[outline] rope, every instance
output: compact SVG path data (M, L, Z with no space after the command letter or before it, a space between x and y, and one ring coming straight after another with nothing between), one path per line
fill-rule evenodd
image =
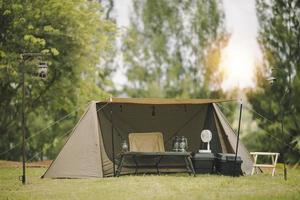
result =
M26 161L26 162L30 162L31 161L37 156L44 151L42 150L36 153L36 154ZM69 134L73 131L73 128L69 130L63 135L58 137L57 139L60 139L65 136ZM49 146L51 147L53 144L53 143Z
M74 127L69 130L63 135L58 137L58 139L59 139L71 133L76 128ZM44 151L42 150L36 153L36 154L26 161L26 162L30 162L31 161L38 155L42 152ZM109 104L109 102L108 102L102 106L98 109L95 111L97 112L101 110ZM53 142L50 146L50 148L52 144L53 146Z
M242 105L250 111L264 119L269 122L272 123L278 122L279 123L278 121L273 121L264 116L252 108L246 104L244 104ZM231 111L227 108L223 107L224 106L218 103L218 105L219 105L223 108L229 111Z
M274 123L275 122L271 120L259 113L253 109L249 106L245 104L244 103L244 107L248 109L250 111L254 113L264 119L270 122L270 123Z
M249 106L247 105L245 105L245 108L261 117L262 118L266 120L271 123L276 123L274 122L280 123L282 122L277 121L273 121L264 116L253 109ZM287 135L294 136L292 134L286 131L283 132L287 134L289 134Z
M103 106L96 110L97 112L101 110L109 104L111 102L106 102Z
M67 118L72 114L76 112L82 108L84 105L85 107L90 103L83 105L79 107L75 110L69 113L56 121L55 121L51 123L46 127L40 130L33 134L29 137L25 139L25 143L26 142L30 139L37 136L38 135L39 135L51 127L57 124L63 120ZM0 152L0 156L1 156L13 150L22 144L22 142L21 142L17 144L13 147L1 153Z
M286 145L290 150L294 151L296 151L294 150L299 151L295 149L296 148L287 143L283 141L279 138L275 136L271 133L267 131L264 129L263 129L265 132L266 133L274 139L281 143L282 144ZM267 118L265 118L265 117L254 110L249 108L250 107L246 106L244 107L246 108L250 111L256 114L257 114L270 122L275 123L273 122ZM228 109L229 108L224 107L220 104L221 107L229 111L232 111Z

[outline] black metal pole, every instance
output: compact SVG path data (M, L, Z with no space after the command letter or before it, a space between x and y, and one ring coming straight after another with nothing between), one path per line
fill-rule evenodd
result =
M25 143L25 66L23 56L21 61L22 73L22 167L23 171L22 178L22 184L26 184L26 168L25 164L26 160Z
M115 158L114 143L114 134L113 119L113 115L112 104L110 105L111 111L110 109L111 119L111 127L112 137L111 135L112 139L112 146L113 162L113 175L116 176L115 169Z
M241 100L240 107L239 117L238 128L237 142L236 144L235 159L235 168L237 165L236 160L237 162L238 147L239 143L240 129L242 115L242 111L243 105Z
M281 101L280 102L281 106L280 104L281 108L281 134L283 137L284 133L284 121L283 123L284 118L284 114L283 99L285 98L286 94L286 92L283 96ZM287 172L286 165L284 157L284 153L282 153L282 156L284 168L284 180L287 180Z
M31 57L42 56L46 55L48 54L36 53L22 53L21 56L21 65L20 63L22 70L22 172L23 170L22 177L22 183L25 184L26 184L26 152L25 141L26 137L25 124L26 123L25 118L25 61Z

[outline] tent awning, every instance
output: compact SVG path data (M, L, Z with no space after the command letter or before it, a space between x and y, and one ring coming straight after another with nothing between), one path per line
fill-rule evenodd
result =
M139 104L158 105L179 104L202 104L217 103L233 101L236 101L236 99L181 99L155 98L110 98L110 99L97 102L97 103L101 103L101 102L105 103L109 102L112 103L116 103L135 104Z

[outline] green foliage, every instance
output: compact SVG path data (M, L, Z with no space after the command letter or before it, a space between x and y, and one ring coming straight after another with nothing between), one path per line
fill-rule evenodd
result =
M222 73L218 68L218 64L220 60L220 52L227 40L227 36L224 30L223 13L217 0L212 1L194 0L190 1L150 0L134 1L134 11L131 20L131 25L126 36L123 38L123 48L125 64L127 72L127 77L129 81L125 86L124 90L126 94L132 97L178 97L185 98L192 97L196 98L212 96L219 96L222 77ZM213 94L209 91L215 91Z
M88 102L93 99L98 99L107 95L95 84L102 81L97 75L102 73L105 69L99 67L100 57L112 49L109 41L115 36L115 26L110 22L103 20L99 2L81 0L71 1L49 0L51 1L35 0L24 1L20 0L0 0L0 101L0 132L1 136L0 147L0 153L19 143L21 138L20 122L21 118L21 73L24 68L26 75L26 122L27 138L50 123L59 119L68 113L75 110L69 118L58 125L52 127L39 136L29 140L28 145L28 155L31 156L42 150L49 156L51 151L55 150L55 144L51 145L55 140L64 141L59 137L73 126L76 119ZM22 66L19 55L24 52L41 52L50 55L42 58L48 62L48 78L43 80L36 76L38 58L26 60ZM2 158L11 159L17 159L21 149L17 148L9 154L1 155Z
M299 72L300 68L300 48L299 44L300 32L300 17L299 19L300 6L299 1L291 0L275 0L269 1L257 0L257 9L260 25L259 41L264 55L265 62L262 68L260 68L257 74L257 82L259 89L249 94L249 100L255 110L268 118L259 120L259 127L263 130L255 136L249 136L249 140L253 140L251 144L257 147L257 150L279 151L282 155L287 156L291 162L299 162L300 151L299 144L299 136L300 126L299 122L300 116L300 105L298 101L300 97L300 76ZM267 80L267 76L273 75L277 80L271 85ZM283 135L281 132L281 119L283 122L284 126Z

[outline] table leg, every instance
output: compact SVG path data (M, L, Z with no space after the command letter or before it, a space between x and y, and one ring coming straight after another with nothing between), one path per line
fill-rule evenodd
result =
M191 171L189 167L189 164L187 160L187 157L184 157L185 162L187 171L189 175L191 175Z
M121 155L120 161L118 166L116 176L118 177L120 174L123 166L124 156L125 155Z
M135 163L136 168L135 166L135 175L137 175L138 171L138 163L136 159L136 156L133 156L133 159Z
M163 156L160 156L158 162L157 161L156 166L157 174L160 175L159 168L160 161L162 160Z
M191 169L194 176L196 176L196 174L193 166L192 161L189 155L187 158L187 159Z
M254 163L253 163L251 175L255 175L254 174L256 170L256 165L255 167L257 160L257 156L259 155L255 154L254 157Z
M278 158L278 154L275 155L275 161L274 159L273 166L274 166L272 172L272 176L276 175L275 174L276 166Z

